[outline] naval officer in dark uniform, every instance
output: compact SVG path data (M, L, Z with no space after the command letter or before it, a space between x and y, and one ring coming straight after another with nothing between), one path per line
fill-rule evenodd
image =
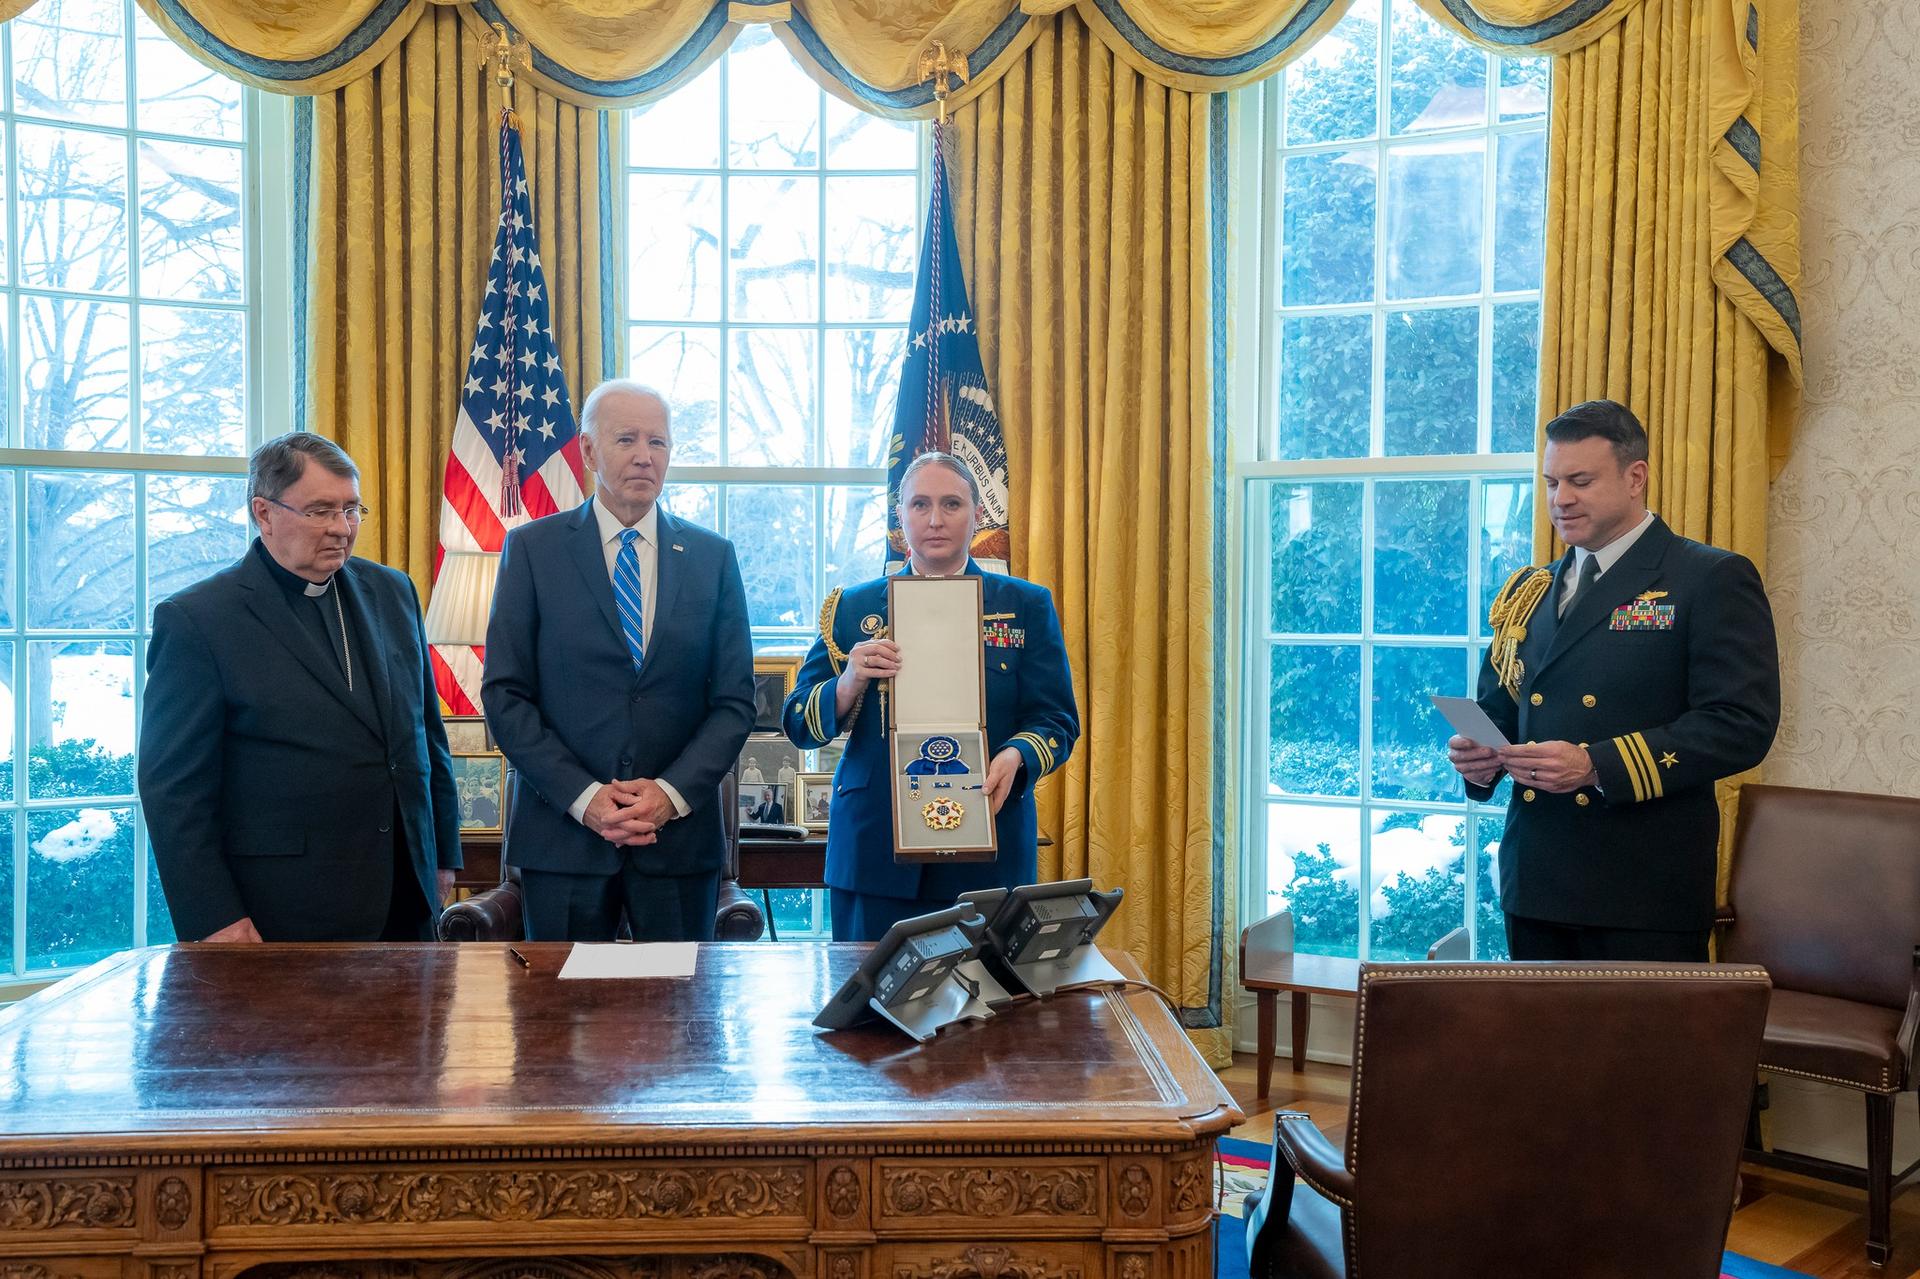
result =
M1677 536L1645 506L1649 440L1632 412L1612 401L1586 401L1548 424L1543 470L1551 520L1570 550L1554 566L1524 569L1507 581L1490 611L1494 640L1480 673L1477 701L1514 746L1497 750L1455 735L1448 752L1472 799L1487 800L1503 774L1513 777L1514 791L1499 851L1500 891L1514 960L1705 961L1714 917L1719 820L1714 782L1756 766L1769 750L1779 721L1779 677L1774 624L1759 573L1745 557Z
M963 463L948 454L928 452L915 457L903 473L899 519L911 556L904 572L938 576L969 575L981 577L989 759L985 793L994 811L999 852L996 861L925 866L895 863L888 744L874 685L899 673L900 648L888 637L887 578L879 578L833 593L822 612L821 635L812 646L784 708L783 729L796 746L816 749L846 732L847 744L834 777L825 872L835 941L878 940L895 921L951 905L959 892L1032 883L1037 879L1037 827L1033 785L1065 763L1078 738L1079 723L1063 636L1050 594L1044 587L980 569L969 554L979 517L979 489Z

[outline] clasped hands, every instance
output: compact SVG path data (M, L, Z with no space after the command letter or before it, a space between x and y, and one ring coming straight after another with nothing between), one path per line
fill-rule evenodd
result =
M1504 769L1518 784L1555 794L1572 792L1598 783L1597 773L1587 749L1563 740L1495 748L1486 747L1457 734L1448 740L1448 757L1455 770L1470 784L1490 787Z
M656 843L658 830L678 814L671 800L654 779L637 778L626 780L615 780L602 785L589 803L582 817L583 824L616 846L635 846Z

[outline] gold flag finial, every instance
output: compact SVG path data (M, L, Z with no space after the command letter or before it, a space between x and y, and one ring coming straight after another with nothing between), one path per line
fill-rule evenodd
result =
M947 115L947 99L951 90L951 78L956 77L964 84L970 79L965 55L951 55L942 41L936 41L920 54L918 83L933 81L933 94L938 107L938 121L944 125Z
M482 68L491 68L496 85L500 88L511 111L511 94L515 81L515 66L522 70L529 70L531 65L530 52L526 40L515 40L503 22L489 23L491 33L480 36L482 51Z

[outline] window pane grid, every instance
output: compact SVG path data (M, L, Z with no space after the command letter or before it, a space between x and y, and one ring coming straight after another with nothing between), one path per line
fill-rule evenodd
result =
M5 546L0 548L0 678L5 679L0 815L11 870L0 887L0 979L71 969L126 946L173 940L155 885L132 775L152 603L237 557L246 542L244 495L255 295L250 102L239 88L174 50L130 0L47 0L1 29L5 250L0 423L0 480ZM118 58L108 79L87 58ZM23 40L39 51L32 69L22 66ZM21 168L29 142L42 169ZM28 103L21 89L31 74L38 99Z
M1426 691L1470 691L1487 641L1484 612L1492 592L1530 550L1531 454L1540 293L1545 67L1493 59L1457 41L1406 0L1360 0L1325 42L1270 85L1272 236L1261 459L1243 470L1249 526L1248 655L1254 804L1248 820L1254 864L1268 864L1254 899L1293 907L1300 948L1379 957L1417 956L1451 926L1469 924L1480 956L1504 950L1489 874L1506 796L1484 806L1466 801L1444 760L1445 728L1427 705Z
M675 407L675 462L666 505L755 548L741 552L757 648L800 650L810 641L819 602L830 587L878 573L882 548L859 549L884 481L882 426L891 428L890 404L906 323L919 212L918 133L834 107L764 32L748 32L708 71L663 102L635 112L626 164L636 265L691 292L647 294L638 279L628 298L633 375L660 386ZM701 225L687 240L695 269L659 257L662 234L676 237L681 216ZM713 291L702 291L697 255L714 245ZM867 136L879 136L891 164L877 164ZM852 242L884 226L879 245ZM787 534L800 544L780 552L775 544ZM771 91L784 83L795 91L777 101ZM663 192L672 208L646 203ZM853 237L835 234L849 216ZM867 208L876 193L886 208Z
M1287 74L1287 91L1275 93L1277 124L1273 162L1284 172L1291 162L1321 158L1348 161L1346 168L1370 167L1377 189L1371 201L1371 279L1364 298L1299 298L1282 288L1274 309L1276 329L1288 322L1326 316L1374 314L1367 447L1371 457L1408 451L1391 447L1384 420L1389 392L1387 330L1391 314L1472 307L1477 313L1471 357L1477 374L1473 387L1474 431L1470 446L1430 451L1482 452L1489 451L1495 303L1538 303L1538 272L1527 288L1497 287L1495 242L1499 227L1499 149L1509 140L1544 137L1544 115L1502 120L1499 107L1505 77L1486 71L1504 61L1479 54L1479 123L1394 133L1389 86L1394 38L1422 36L1407 23L1375 21L1370 54L1381 73L1371 97L1371 132L1363 137L1297 138L1289 118L1301 97L1292 71ZM1395 157L1468 142L1481 147L1476 210L1480 252L1474 288L1442 289L1424 296L1397 297L1391 292L1390 223L1397 187L1406 178L1395 172ZM1280 429L1263 442L1262 456L1287 457L1284 400L1273 416ZM1305 198L1284 179L1277 184L1278 222L1290 228L1289 198ZM1288 278L1288 237L1282 234L1277 250L1283 280ZM1289 375L1285 343L1274 348L1283 386ZM1347 21L1364 30L1370 7L1362 3ZM1422 53L1430 53L1434 35L1426 33ZM1399 19L1394 0L1386 0L1390 15Z

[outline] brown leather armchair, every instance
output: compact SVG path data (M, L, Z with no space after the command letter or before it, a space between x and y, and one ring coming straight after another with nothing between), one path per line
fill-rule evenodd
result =
M519 870L510 864L506 835L502 835L502 882L497 886L444 908L436 930L440 941L514 941L524 937ZM753 941L759 939L766 925L762 909L739 885L739 813L735 778L730 771L721 781L717 797L721 807L726 852L718 898L714 935L718 941ZM509 768L502 807L502 830L509 830L517 774Z
M1719 941L1723 961L1764 965L1776 984L1760 1060L1763 1071L1809 1078L1865 1094L1868 1168L1762 1148L1757 1122L1749 1128L1748 1159L1868 1190L1867 1255L1875 1265L1885 1265L1891 1255L1890 1204L1894 1188L1920 1168L1920 1161L1895 1175L1891 1167L1895 1097L1917 1086L1913 1066L1920 1007L1920 799L1760 785L1746 785L1741 792L1725 931Z
M1741 1135L1766 1015L1769 981L1760 968L1699 965L1367 964L1362 967L1354 1040L1352 1097L1344 1152L1335 1149L1304 1113L1277 1113L1269 1189L1247 1198L1250 1279L1343 1279L1347 1275L1466 1279L1521 1277L1711 1279L1717 1277L1735 1190Z

